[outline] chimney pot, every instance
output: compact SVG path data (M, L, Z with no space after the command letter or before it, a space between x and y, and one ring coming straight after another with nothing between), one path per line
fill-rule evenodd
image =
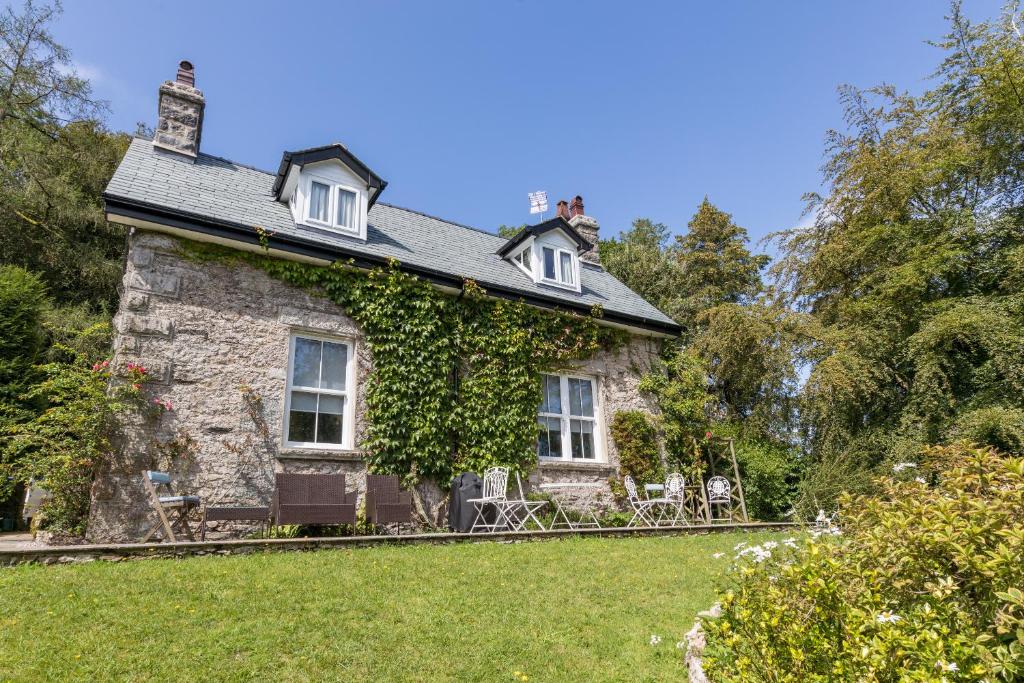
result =
M584 206L582 197L578 194L569 206L569 213L570 217L576 217L574 216L584 215Z
M562 218L568 221L570 218L569 207L568 203L564 200L557 201L557 216Z
M195 80L194 67L192 63L186 60L182 60L179 64L179 67L177 72L176 81L194 88Z

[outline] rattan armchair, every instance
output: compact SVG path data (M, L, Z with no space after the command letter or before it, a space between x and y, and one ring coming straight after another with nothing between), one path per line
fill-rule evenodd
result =
M399 477L391 475L379 475L367 474L366 479L366 489L365 506L367 523L377 526L396 524L400 533L402 524L412 524L412 496L410 492L401 490Z
M356 523L356 492L345 493L345 474L317 474L275 473L275 487L271 515L275 526L299 524L331 525Z

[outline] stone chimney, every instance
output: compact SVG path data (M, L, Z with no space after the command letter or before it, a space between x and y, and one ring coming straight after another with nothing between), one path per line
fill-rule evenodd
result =
M205 99L201 91L195 88L195 77L193 64L181 60L175 81L166 81L159 87L158 121L153 141L154 146L175 152L194 160L200 148Z
M568 203L564 200L559 200L556 205L556 215L568 221L570 218Z
M568 207L569 216L568 221L571 226L576 229L582 237L591 243L592 247L579 256L582 260L594 263L600 263L599 250L598 246L599 224L593 217L585 215L582 196L577 195Z

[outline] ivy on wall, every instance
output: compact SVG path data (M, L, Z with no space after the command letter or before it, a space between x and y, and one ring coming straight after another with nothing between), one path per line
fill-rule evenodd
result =
M336 303L361 327L373 358L373 368L366 385L368 428L363 446L370 471L404 476L413 481L424 477L443 483L456 472L503 465L525 473L534 466L538 406L541 399L540 374L592 356L601 348L613 348L624 343L626 333L596 324L602 312L596 307L590 316L537 309L520 301L488 299L484 290L469 280L460 295L450 295L413 275L401 271L396 260L381 268L361 271L342 261L323 267L205 244L183 241L183 252L192 259L251 265L288 284L310 290Z

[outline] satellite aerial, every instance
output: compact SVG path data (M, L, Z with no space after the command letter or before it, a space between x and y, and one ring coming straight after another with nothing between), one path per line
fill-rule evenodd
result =
M547 195L545 191L528 192L528 196L530 204L530 214L542 214L548 210L548 204Z

